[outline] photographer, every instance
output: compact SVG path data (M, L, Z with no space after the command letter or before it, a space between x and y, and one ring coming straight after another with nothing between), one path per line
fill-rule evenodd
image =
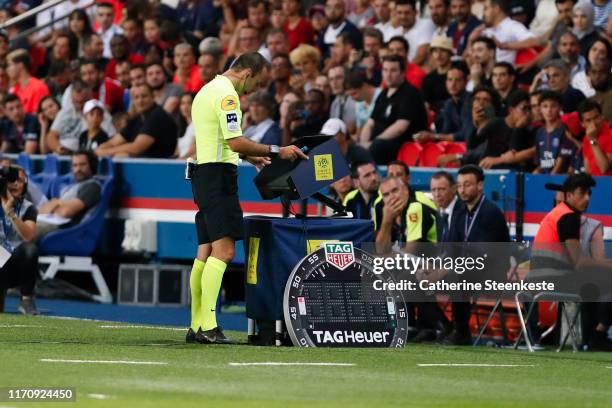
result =
M0 195L2 206L0 213L0 266L0 291L2 295L7 288L19 286L22 298L18 307L19 311L24 314L35 315L39 313L34 302L34 290L38 269L38 252L36 247L32 242L35 236L37 211L34 205L24 198L27 191L27 180L24 170L17 166L0 168ZM0 310L3 306L3 302L0 302Z

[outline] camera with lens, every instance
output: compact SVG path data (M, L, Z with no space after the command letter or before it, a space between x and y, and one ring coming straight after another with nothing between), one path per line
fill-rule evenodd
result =
M11 166L5 167L0 165L0 196L6 197L8 184L16 181L19 177L19 172L17 168Z

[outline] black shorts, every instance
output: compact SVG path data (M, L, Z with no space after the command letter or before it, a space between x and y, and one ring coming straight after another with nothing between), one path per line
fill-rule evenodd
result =
M192 189L194 200L199 210L195 218L199 245L212 242L225 237L230 237L236 240L240 240L244 237L243 215L239 201L237 179L237 166L226 163L204 163L196 166L192 179Z

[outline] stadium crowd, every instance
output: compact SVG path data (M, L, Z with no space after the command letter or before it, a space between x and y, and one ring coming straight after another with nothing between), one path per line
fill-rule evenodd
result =
M334 193L358 217L375 219L378 246L408 240L509 241L509 236L502 212L482 197L482 169L511 169L534 173L612 175L612 0L327 0L324 4L316 0L180 0L175 8L154 0L106 1L69 0L0 31L0 151L8 153L73 154L73 171L91 176L92 156L106 157L187 158L195 155L195 137L190 106L201 87L229 68L236 57L246 52L259 52L270 62L269 83L261 90L241 99L243 135L264 144L288 145L300 137L318 134L334 135L352 168L351 176L333 184ZM409 166L462 167L457 182L447 173L438 173L432 180L433 201L409 188ZM488 216L472 235L455 236L450 219L457 200L456 190L468 209L462 217L477 217L470 211L480 202ZM454 299L454 328L447 339L454 344L468 343L469 304L463 299ZM399 213L405 209L406 200L421 213L429 212L444 221L407 230ZM419 306L423 326L419 338L427 341L442 320L434 302ZM40 4L40 0L0 1L0 24ZM78 213L92 206L98 194L88 187L71 193L65 200L79 199ZM39 205L41 215L62 207L61 201ZM387 165L390 177L379 183L376 165ZM41 28L24 36L23 31L33 27Z

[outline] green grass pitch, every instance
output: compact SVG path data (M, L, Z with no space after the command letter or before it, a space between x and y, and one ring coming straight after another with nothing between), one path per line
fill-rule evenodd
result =
M195 407L386 407L597 407L612 406L612 354L601 353L543 352L534 353L488 348L424 346L409 345L404 349L310 349L233 346L185 345L183 331L154 328L103 328L99 326L121 324L92 321L67 320L0 314L0 387L75 387L77 402L43 403L0 401L0 407L168 407L172 408ZM245 362L346 363L352 366L235 366L228 364ZM163 365L92 364L40 361L43 359L157 362L167 363ZM418 364L438 364L520 365L513 367L423 367ZM228 333L238 340L245 340L245 333Z

